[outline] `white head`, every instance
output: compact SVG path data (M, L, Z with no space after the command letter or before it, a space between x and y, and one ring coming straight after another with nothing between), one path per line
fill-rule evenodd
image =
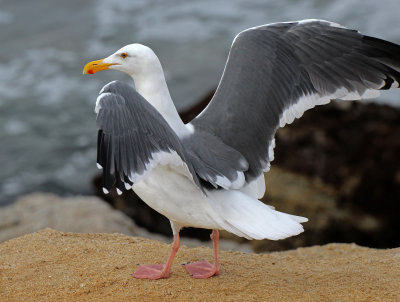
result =
M118 70L128 74L134 79L139 76L145 76L146 74L160 70L161 66L158 58L150 48L144 45L135 43L136 44L130 44L125 46L106 58L99 60L90 62L84 67L83 74L92 74L101 70L110 69Z
M178 133L186 133L187 130L179 116L170 96L160 61L153 51L149 47L139 44L132 44L125 46L106 58L99 60L90 62L86 64L83 70L83 74L93 74L101 70L112 69L121 71L131 76L134 80L136 90L151 104L161 113L173 129Z

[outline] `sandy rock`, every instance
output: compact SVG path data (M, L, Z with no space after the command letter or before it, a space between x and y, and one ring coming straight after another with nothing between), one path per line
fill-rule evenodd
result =
M52 194L42 193L34 193L20 198L13 204L6 207L0 208L0 242L48 227L67 232L91 232L112 233L116 232L123 233L127 235L137 235L134 223L126 216L122 213L111 208L108 204L96 197L80 197L62 198Z
M135 271L138 263L162 263L169 254L169 246L158 242L116 234L85 234L63 233L48 229L0 243L0 301L397 301L400 294L400 248L385 250L370 249L351 244L332 244L269 254L246 254L238 252L221 252L221 275L205 280L196 280L191 278L180 264L184 262L206 258L211 260L212 250L203 247L190 249L183 246L177 255L173 267L173 273L169 279L153 281L134 279L129 275Z

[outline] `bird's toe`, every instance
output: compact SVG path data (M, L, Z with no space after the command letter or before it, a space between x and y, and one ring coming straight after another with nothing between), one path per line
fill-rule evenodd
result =
M219 274L219 268L212 264L206 260L202 260L196 262L190 263L185 265L185 268L190 275L194 278L199 279L203 279L211 277Z
M150 279L154 280L164 278L168 278L170 274L171 273L164 270L165 266L164 264L155 264L153 265L140 265L137 270L134 274L132 274L133 277L139 279Z

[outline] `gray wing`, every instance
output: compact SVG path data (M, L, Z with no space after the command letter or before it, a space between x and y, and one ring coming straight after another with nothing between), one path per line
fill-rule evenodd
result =
M152 168L159 164L165 164L186 165L195 183L201 187L198 179L190 162L186 161L184 150L179 138L158 111L150 104L132 87L122 82L115 81L106 85L101 91L96 103L98 134L98 147L97 160L98 164L103 170L104 193L107 193L115 183L118 193L120 194L145 177Z
M248 169L248 164L245 158L236 150L223 143L219 138L205 131L198 130L190 135L182 138L182 142L185 148L187 158L192 163L197 175L202 179L202 185L206 188L212 188L210 184L216 188L221 187L225 189L240 189L244 184L245 180L244 173L242 173Z
M245 174L247 183L256 178L264 171L268 171L273 156L274 136L277 129L299 117L307 110L317 105L326 104L332 99L353 100L378 96L378 90L399 87L400 77L400 46L380 39L365 36L356 31L347 29L330 22L319 20L305 20L303 21L271 24L249 29L238 34L233 42L221 81L210 103L202 113L191 122L196 130L200 129L216 135L226 144L240 152L249 163L249 167Z

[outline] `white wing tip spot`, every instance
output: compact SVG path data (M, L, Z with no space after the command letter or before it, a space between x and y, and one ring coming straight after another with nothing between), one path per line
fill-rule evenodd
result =
M245 180L244 173L239 171L237 171L237 177L231 184L231 188L234 189L239 189L244 186Z
M103 187L102 189L104 194L108 194L110 192L105 188Z
M232 183L229 180L229 179L224 176L220 175L217 175L216 178L215 183L225 189L229 189Z

